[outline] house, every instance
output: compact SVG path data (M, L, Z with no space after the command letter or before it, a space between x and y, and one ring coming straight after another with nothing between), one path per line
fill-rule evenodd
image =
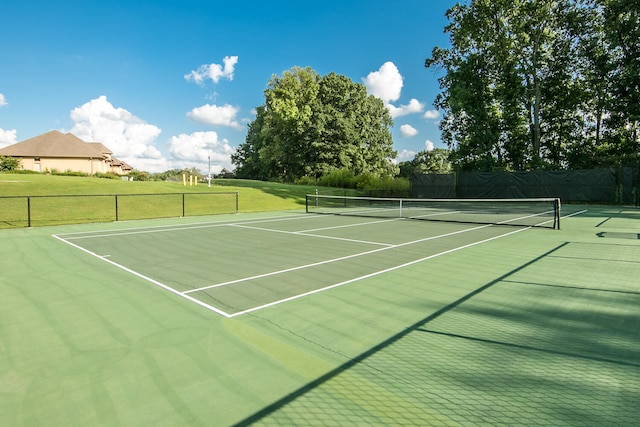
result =
M126 175L133 169L129 165L113 157L111 151L101 143L83 141L71 133L64 134L55 130L46 133L0 149L0 155L21 159L21 169L42 172L55 170L62 171L76 171L92 175L98 173L114 173L120 175Z
M217 176L217 178L235 178L235 172L227 170L226 168L223 168Z

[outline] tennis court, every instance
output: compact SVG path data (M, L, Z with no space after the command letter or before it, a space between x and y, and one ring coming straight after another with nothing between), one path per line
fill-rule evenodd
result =
M562 208L562 230L554 229L555 213L527 226L504 218L502 209L493 223L479 224L471 220L415 221L407 215L425 217L424 206L401 206L404 215L371 213L370 204L364 216L349 206L342 216L287 212L124 222L3 231L0 246L3 265L0 370L0 421L6 425L68 424L179 425L635 425L640 416L637 402L640 398L640 213L634 209L570 206ZM516 218L531 217L519 206Z

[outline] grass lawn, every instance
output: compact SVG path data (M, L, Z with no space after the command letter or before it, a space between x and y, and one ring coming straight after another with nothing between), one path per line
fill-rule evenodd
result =
M214 179L209 187L206 182L184 186L182 182L126 181L91 177L55 176L40 174L22 174L0 173L0 228L51 225L135 219L183 216L183 209L179 194L206 193L238 193L238 212L244 213L302 209L305 202L305 194L319 192L323 194L346 194L344 190L340 189L245 180L227 179ZM191 195L188 201L189 208L184 211L184 216L225 213L233 213L236 209L235 197L213 197ZM122 197L119 202L113 199L115 195L157 195L153 197ZM75 197L45 198L41 196L96 196L94 197ZM25 196L33 197L28 207ZM177 196L159 196L162 194L174 194ZM118 214L114 205L120 205Z

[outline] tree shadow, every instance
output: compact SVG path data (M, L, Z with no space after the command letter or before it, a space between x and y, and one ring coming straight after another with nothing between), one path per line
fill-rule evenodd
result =
M261 422L284 421L299 424L348 423L347 407L357 412L359 407L348 402L363 402L370 411L360 416L367 417L374 413L381 417L371 421L380 425L402 419L417 424L422 422L513 424L531 423L534 412L537 421L576 424L628 424L640 414L632 403L640 391L638 318L628 315L637 304L640 293L583 287L559 286L552 283L528 283L515 280L512 276L551 256L571 243L565 242L456 300L371 348L237 423L239 427ZM549 304L527 306L528 301L496 303L489 291L498 285L510 287L515 296L528 288L544 286L552 290L551 295L541 294L542 301L549 298ZM561 308L554 292L579 299L582 308ZM609 300L604 310L598 308L604 294ZM395 404L397 409L384 422L384 416ZM393 403L398 395L409 396ZM608 333L611 340L601 340ZM585 390L584 381L592 385Z

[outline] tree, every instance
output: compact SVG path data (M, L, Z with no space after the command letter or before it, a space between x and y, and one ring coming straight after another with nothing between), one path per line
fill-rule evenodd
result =
M410 161L401 162L399 165L401 177L409 178L415 174L444 174L452 172L452 167L449 158L450 150L439 148L437 148L430 151L421 151Z
M584 114L584 78L575 72L580 68L580 29L587 15L581 0L473 0L464 5L458 4L447 12L450 23L444 30L450 34L451 49L435 48L424 64L428 67L441 67L446 73L440 80L442 92L435 101L436 107L445 112L441 126L443 139L452 150L452 160L457 168L465 170L490 170L494 169L521 170L540 168L561 168L567 166L567 148L583 137L585 125Z
M381 100L367 94L364 86L353 82L346 77L332 73L322 77L310 68L295 67L279 76L272 76L265 91L265 103L257 109L256 119L250 124L246 140L232 157L238 177L268 180L294 181L302 177L318 178L336 169L348 168L356 174L370 173L379 176L394 176L398 168L389 161L395 154L389 128L393 123L389 113Z
M640 138L639 134L640 120L640 3L636 0L602 0L604 15L604 31L611 57L612 72L609 87L612 95L610 109L609 126L615 130L620 157L640 153Z

